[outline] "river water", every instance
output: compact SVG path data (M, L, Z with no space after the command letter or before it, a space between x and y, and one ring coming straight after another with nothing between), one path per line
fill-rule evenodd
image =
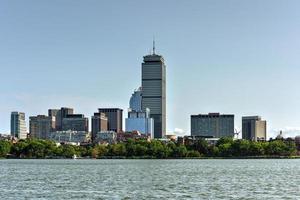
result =
M0 199L98 199L300 199L300 159L225 159L213 159L189 160L184 160L0 160Z

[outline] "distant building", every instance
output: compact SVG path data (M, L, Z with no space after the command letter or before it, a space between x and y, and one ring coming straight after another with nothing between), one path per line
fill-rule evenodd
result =
M128 118L125 119L126 127L125 131L128 132L137 131L143 134L149 135L152 139L154 136L154 122L153 118L150 118L150 109L146 107L145 111L142 111L142 92L140 87L138 90L134 91L130 99L129 104L130 107L128 111Z
M119 108L100 108L98 109L99 113L104 113L106 116L108 120L108 126L107 130L109 131L122 132L123 130L122 123L123 125L123 110Z
M65 131L71 130L72 131L83 131L88 132L89 130L89 126L88 118L84 117L84 115L82 114L68 114L70 115L65 115L67 116L63 118L62 123L62 130Z
M212 137L218 138L228 136L234 137L234 115L229 114L225 114L221 115L218 113L211 113L207 114L191 115L191 136Z
M103 144L106 143L111 144L115 144L117 141L117 133L114 131L101 131L97 133L95 138L94 143L99 143Z
M146 108L149 108L151 112L150 117L154 119L154 138L162 138L166 133L166 66L164 62L164 58L162 56L155 53L155 47L153 44L153 50L152 54L144 56L142 67L142 110L146 112Z
M25 118L25 113L21 112L12 112L11 115L11 135L19 139L26 139L27 137L26 123Z
M55 130L55 117L53 116L37 115L39 116L33 116L29 117L29 129L30 137L34 138L43 139L47 139L49 134L53 131Z
M139 131L141 134L148 135L152 138L154 137L154 123L153 118L150 118L150 112L148 109L144 112L129 111L128 114L128 118L125 119L126 125L126 132Z
M145 140L150 141L150 139L151 139L149 135L141 134L140 132L136 131L133 131L131 132L118 133L117 136L117 141L120 142L125 142L129 140L127 139L140 140Z
M261 120L261 117L259 116L245 116L247 117L242 117L242 138L247 140L258 141L265 141L267 137L266 135L267 131L267 124L265 120Z
M103 131L107 131L108 129L108 119L105 114L106 113L94 113L94 116L92 116L92 139L93 141L96 137L97 133Z
M129 107L131 110L139 112L142 111L142 88L140 87L136 90L135 90L130 99L129 103Z
M84 131L75 131L69 130L67 131L59 131L51 132L49 135L48 139L52 140L59 143L85 143L90 141L90 135L88 132Z
M63 119L67 117L67 115L71 115L74 114L74 109L72 108L63 107L60 109L49 109L48 112L48 116L54 116L55 118L56 126L55 124L55 128L58 132L59 131L63 130L62 126L63 122Z

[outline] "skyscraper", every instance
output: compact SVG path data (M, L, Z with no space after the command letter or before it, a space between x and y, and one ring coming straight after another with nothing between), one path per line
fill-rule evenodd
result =
M218 113L211 113L207 114L191 115L191 134L192 136L213 137L220 138L218 137L230 136L234 137L234 115L221 115Z
M145 55L142 65L142 110L146 112L146 108L150 108L150 117L154 119L154 138L162 138L166 133L166 66L164 62L164 58L162 56L155 53L155 46L153 43L153 51L151 55Z
M12 112L11 115L11 135L17 138L21 139L25 139L27 138L27 134L25 118L25 113L21 112Z
M99 113L104 113L106 116L108 120L108 131L114 131L118 133L123 131L123 126L122 128L123 120L123 110L119 108L99 108Z
M242 138L245 139L255 141L265 141L267 136L266 137L267 128L266 121L261 119L261 117L259 116L248 116L246 117L242 117Z

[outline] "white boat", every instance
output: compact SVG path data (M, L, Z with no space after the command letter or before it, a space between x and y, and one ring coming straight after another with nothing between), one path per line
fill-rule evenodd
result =
M75 160L77 159L77 157L75 153L72 158Z

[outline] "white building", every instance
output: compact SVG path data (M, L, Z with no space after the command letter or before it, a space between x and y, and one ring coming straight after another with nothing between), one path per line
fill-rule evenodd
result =
M11 135L19 139L25 139L27 138L27 134L25 118L25 113L21 112L12 112L11 115Z

